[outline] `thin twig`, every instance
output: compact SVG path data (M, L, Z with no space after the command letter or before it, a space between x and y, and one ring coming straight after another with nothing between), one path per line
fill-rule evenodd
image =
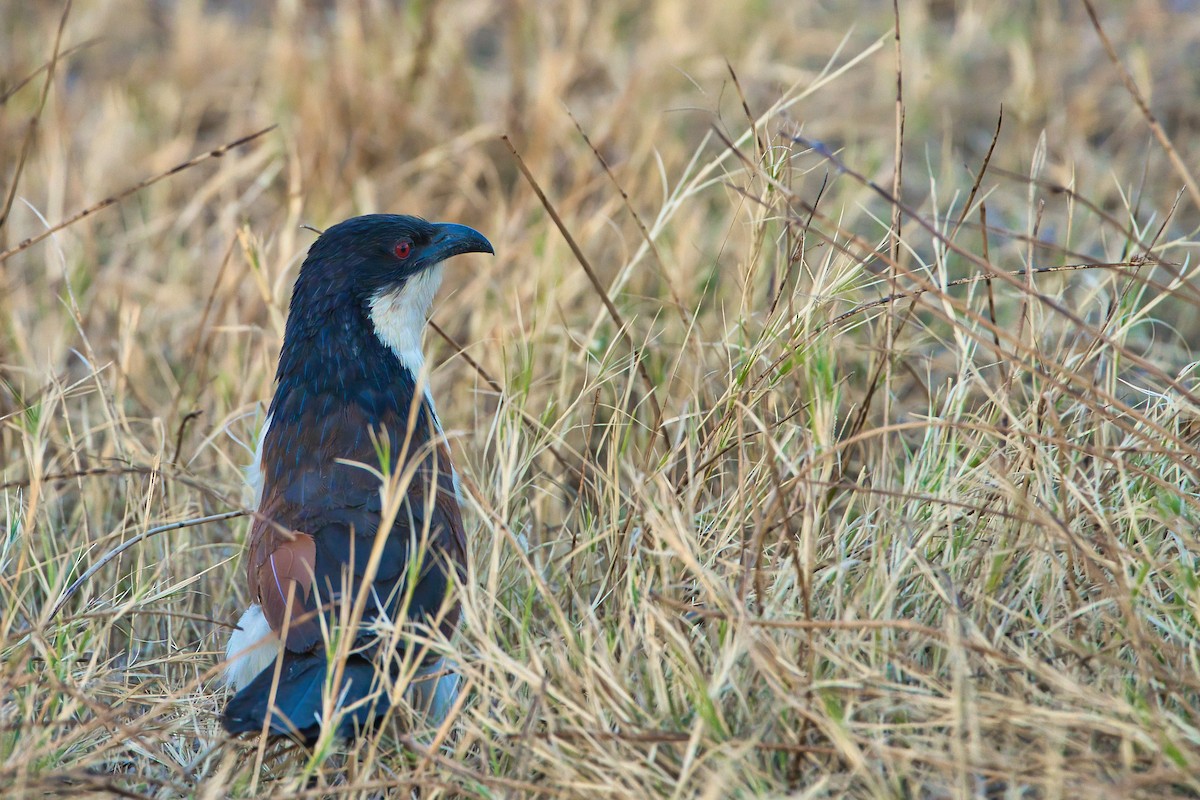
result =
M976 175L967 199L963 206L960 216L949 238L954 239L965 220L969 212L987 171L998 142L1003 120L1003 105L1001 105L997 120L997 125L990 144L979 170Z
M193 409L183 416L178 426L174 452L170 463L174 466L178 466L179 458L183 444L188 424L193 420L203 415L203 410L199 409Z
M657 432L661 437L669 453L670 447L670 438L661 422L664 418L663 411L657 397L654 384L645 365L645 358L642 348L633 337L632 330L625 322L591 264L520 155L508 137L503 135L502 139L515 159L518 167L564 238L616 326L619 334L625 339L630 348L636 368L645 385L647 397L651 404L654 419L658 420Z
M219 158L231 150L240 147L253 141L275 129L276 124L267 127L185 161L165 171L145 179L84 209L37 234L26 239L8 250L0 252L0 264L12 256L25 250L79 221L121 201L134 194L164 179L212 158Z
M695 735L689 731L651 730L604 730L562 729L550 731L540 731L527 734L510 734L507 738L512 739L531 738L548 741L577 741L581 740L610 741L644 744L670 744L691 742ZM831 756L839 754L836 748L825 746L812 746L782 742L756 741L751 739L744 742L755 749L770 752L800 752Z
M939 291L950 288L994 279L996 274L987 273L955 279L938 286L920 287L911 291L898 293L859 305L841 314L817 328L817 334L863 312L904 299L917 297L929 291ZM1037 275L1094 269L1111 269L1136 268L1144 266L1145 261L1135 259L1130 261L1109 263L1086 263L1036 268L1032 272ZM1004 273L1014 278L1025 277L1029 270L1018 270Z
M46 66L46 74L37 108L29 121L16 167L0 215L0 228L2 228L7 220L16 196L22 173L33 145L40 118L44 110L54 78L60 54L62 38L71 7L71 0L67 0L64 5L56 33L51 57Z
M428 325L455 350L455 355L462 358L485 382L497 395L502 400L508 396L503 386L486 371L484 367L469 355L464 347L460 344L434 320L430 319ZM561 466L577 475L582 483L583 479L583 472L565 457L553 443L547 442L546 447ZM522 421L535 435L540 436L548 432L545 427L522 407L513 406L520 412ZM583 458L576 454L581 461Z
M124 542L107 553L95 563L67 588L45 619L47 623L55 617L67 601L97 572L118 556L135 545L161 533L244 516L252 512L243 509L167 524L150 529Z
M748 616L737 617L718 610L693 605L668 598L655 591L649 591L650 598L659 604L695 617L740 622L759 628L793 630L842 631L895 630L919 634L944 642L947 633L943 630L909 620L902 619L894 620L866 619L849 620L775 619ZM995 659L1018 665L1019 661L990 646L971 642L960 642L963 647Z
M4 105L19 91L42 72L48 69L53 62L48 61L37 68L0 93L0 106ZM96 44L103 40L103 37L94 37L64 50L58 54L57 61L61 62L68 57L85 48Z
M1128 71L1123 64L1111 41L1106 34L1097 16L1091 0L1082 0L1090 20L1102 43L1110 60L1118 71L1125 86L1147 123L1152 133L1185 183L1195 207L1200 208L1200 187L1154 114L1145 98Z

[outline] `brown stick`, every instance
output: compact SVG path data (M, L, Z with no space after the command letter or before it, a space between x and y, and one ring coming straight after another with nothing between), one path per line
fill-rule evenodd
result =
M71 7L71 0L67 0L63 8L56 34L51 57L46 66L46 78L43 85L37 108L29 121L16 167L0 215L0 228L6 222L17 193L20 178L32 148L40 117L44 110L60 56L62 38Z
M618 329L619 334L627 341L634 359L635 366L646 387L647 397L651 404L654 417L658 422L657 429L669 453L670 440L663 424L663 410L657 398L654 385L645 366L642 349L634 339L631 330L622 317L588 259L547 197L508 137L503 135L502 139L514 157L520 170L566 241Z
M1126 88L1145 119L1152 133L1185 183L1193 203L1200 209L1200 187L1150 108L1148 103L1119 57L1113 45L1100 24L1091 0L1082 0L1090 20L1098 35L1110 60L1117 69Z
M220 521L247 515L250 511L238 510L163 525L148 530L124 542L107 553L66 589L46 618L47 623L56 616L66 602L98 571L119 555L135 545L157 534L216 521Z
M69 226L130 196L170 176L174 175L211 158L219 158L232 149L245 145L275 129L277 125L272 125L194 157L163 172L143 180L82 210L42 232L24 240L14 247L0 253L0 264L12 256L27 249Z

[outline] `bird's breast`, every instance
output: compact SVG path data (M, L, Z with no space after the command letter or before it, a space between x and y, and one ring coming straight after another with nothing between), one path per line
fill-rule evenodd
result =
M288 502L301 506L334 502L359 507L378 504L379 473L393 474L415 460L431 458L434 438L441 438L436 418L423 393L416 393L411 377L387 387L376 380L346 381L312 391L281 385L290 394L274 403L259 451L259 470L264 488L282 493ZM262 489L256 495L261 502Z

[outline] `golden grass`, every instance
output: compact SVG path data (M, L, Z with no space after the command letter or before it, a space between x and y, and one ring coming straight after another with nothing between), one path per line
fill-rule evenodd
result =
M1195 55L1200 21L1185 1L1106 4L1096 16L1178 157L1172 160L1116 69L1082 4L901 3L904 147L898 206L895 195L896 75L891 4L613 2L245 3L76 3L53 58L61 6L13 2L0 7L0 175L15 201L0 230L0 794L12 797L103 793L131 797L349 796L744 797L1159 797L1200 795L1200 518L1195 345L1200 335L1194 261L1200 212L1186 190L1200 152ZM433 318L464 353L430 333L434 388L467 489L473 564L458 635L437 645L460 662L470 690L450 729L434 733L389 726L375 739L315 752L225 738L216 720L226 696L216 675L227 630L245 603L239 559L246 519L172 525L244 508L243 468L270 395L290 284L316 227L375 210L470 223L491 237L499 256L452 264ZM273 123L276 131L163 179L26 247L21 241L138 182ZM595 273L598 291L550 211Z

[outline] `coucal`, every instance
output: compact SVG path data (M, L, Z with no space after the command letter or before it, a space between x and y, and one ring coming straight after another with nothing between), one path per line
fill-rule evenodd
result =
M396 215L368 215L347 220L326 230L310 248L294 286L277 373L277 386L249 476L258 497L245 560L251 600L228 644L227 682L237 690L222 716L225 729L232 733L263 731L314 743L322 731L325 685L340 675L332 696L342 718L335 735L346 738L369 727L390 705L383 676L396 673L398 660L425 652L402 634L399 648L381 647L389 629L453 631L460 611L449 591L465 572L465 540L459 505L457 480L430 393L423 387L421 334L447 258L471 252L495 253L487 238L469 227ZM408 687L410 700L436 722L445 716L460 687L458 677L444 660L423 654L417 677ZM357 606L362 608L345 661L329 657L338 650L326 642ZM386 530L381 474L404 489L399 511Z

